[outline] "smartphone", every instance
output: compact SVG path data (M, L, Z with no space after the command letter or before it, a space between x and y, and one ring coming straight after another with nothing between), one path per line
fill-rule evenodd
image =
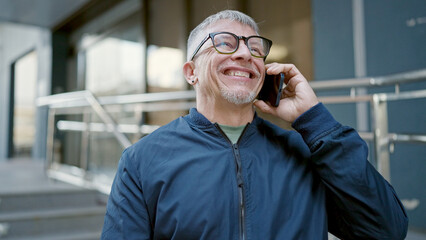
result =
M266 74L264 82L262 88L259 93L258 98L260 100L262 100L269 103L274 107L278 106L281 99L282 89L284 84L284 80L285 76L283 72L278 75L270 75Z

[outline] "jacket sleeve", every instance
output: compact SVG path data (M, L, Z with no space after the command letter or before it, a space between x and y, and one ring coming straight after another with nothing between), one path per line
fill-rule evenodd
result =
M150 223L144 197L140 185L136 172L137 167L129 156L128 151L125 151L120 159L117 172L112 186L110 195L108 200L107 207L101 239L110 240L127 239L151 239L152 237Z
M405 211L393 188L375 169L368 161L368 149L366 143L362 140L354 129L343 126L336 121L321 103L301 115L292 125L299 132L310 149L314 166L326 189L326 200L329 228L329 232L340 238L347 239L404 239L407 233L408 219Z

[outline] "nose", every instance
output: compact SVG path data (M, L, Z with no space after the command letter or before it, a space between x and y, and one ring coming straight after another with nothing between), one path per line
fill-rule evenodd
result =
M245 43L244 39L240 39L239 46L237 50L237 51L232 54L232 58L236 60L241 59L250 61L252 57L251 53L248 47Z

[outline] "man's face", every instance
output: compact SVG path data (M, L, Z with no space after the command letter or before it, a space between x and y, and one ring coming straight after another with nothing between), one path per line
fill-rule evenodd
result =
M251 103L257 95L260 90L264 78L265 70L263 58L259 58L253 57L242 39L240 40L238 50L232 54L221 54L217 52L212 45L211 40L208 40L199 53L195 62L196 68L199 78L199 90L216 100L223 100L224 99L231 103L238 104L242 104ZM207 28L206 34L214 32L230 32L240 36L247 36L257 35L255 31L250 27L235 21L221 20Z

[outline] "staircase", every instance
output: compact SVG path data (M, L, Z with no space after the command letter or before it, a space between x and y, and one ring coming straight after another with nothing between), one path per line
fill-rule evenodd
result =
M40 162L30 161L17 161L13 161L0 163L0 239L63 240L81 240L99 239L102 228L106 202L106 196L102 195L96 191L77 187L48 179L44 174L43 167Z

